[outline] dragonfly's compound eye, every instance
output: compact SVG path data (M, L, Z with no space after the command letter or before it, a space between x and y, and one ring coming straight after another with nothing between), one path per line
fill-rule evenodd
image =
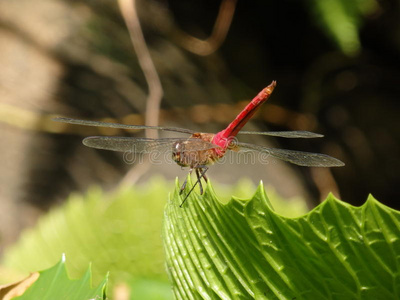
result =
M182 144L179 142L177 142L173 144L172 155L173 160L178 163L180 162L181 153L182 149Z

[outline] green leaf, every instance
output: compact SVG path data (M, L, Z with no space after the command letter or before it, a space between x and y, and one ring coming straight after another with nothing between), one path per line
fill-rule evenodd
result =
M268 184L265 188L272 206L276 212L287 217L293 217L300 216L307 213L309 209L308 208L305 200L299 196L288 198L283 197L277 192L273 186L268 186ZM218 193L218 200L223 203L228 203L233 195L234 195L236 199L247 199L252 196L256 187L251 180L243 178L236 183L233 188L230 186L215 185L213 185Z
M240 200L233 198L228 204L221 204L217 199L209 184L203 197L193 192L188 198L183 208L178 207L183 198L179 196L179 185L165 208L163 233L167 259L167 266L176 299L375 299L400 299L400 213L381 204L371 196L362 207L354 207L338 200L330 195L326 201L304 216L297 218L285 218L273 211L261 184L251 200Z
M352 55L356 53L360 50L359 30L363 22L364 16L371 14L377 10L379 6L376 0L312 0L310 3L311 8L314 13L315 18L320 25L331 38L345 54Z
M172 300L173 296L171 292L171 285L167 282L156 281L147 279L141 279L132 281L129 286L132 292L130 299L133 300Z
M65 266L65 256L63 256L59 263L49 269L40 272L39 278L26 290L24 294L13 299L23 300L25 299L30 300L35 299L47 300L59 299L57 300L68 299L106 299L106 290L108 275L96 288L91 288L91 272L90 267L82 278L78 280L72 280L68 277Z
M134 278L148 278L157 279L167 282L164 261L164 254L160 232L162 224L162 217L166 196L170 188L165 180L155 179L147 185L139 188L121 190L114 194L106 195L98 188L93 188L85 195L72 195L63 206L55 209L40 219L36 227L23 233L17 244L6 250L2 263L6 268L28 272L47 268L55 264L64 252L69 259L66 264L70 275L74 277L80 277L85 271L88 263L92 262L93 282L99 282L106 273L110 271L110 282L128 281Z

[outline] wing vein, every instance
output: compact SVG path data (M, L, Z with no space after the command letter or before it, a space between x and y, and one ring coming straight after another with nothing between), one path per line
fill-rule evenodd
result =
M263 153L266 153L272 157L288 162L301 166L312 167L337 167L344 166L343 162L337 159L330 156L323 154L283 149L271 148L257 145L242 143L238 143L239 148L248 150L259 151Z

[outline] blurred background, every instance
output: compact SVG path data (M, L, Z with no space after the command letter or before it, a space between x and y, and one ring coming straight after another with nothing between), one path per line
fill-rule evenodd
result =
M400 134L399 110L400 79L400 2L395 0L208 1L136 0L136 17L116 2L106 1L19 0L0 2L0 251L17 240L22 229L34 225L39 217L52 207L62 204L71 192L84 192L95 183L107 191L115 189L121 182L142 185L157 174L171 181L178 177L182 182L188 171L171 164L139 166L124 164L122 154L85 148L81 143L82 138L89 135L143 136L144 132L130 132L61 124L50 120L56 115L133 124L157 123L163 126L177 126L205 132L217 132L223 129L256 94L273 80L277 80L277 86L272 96L245 130L307 130L325 134L324 139L308 140L268 139L264 137L242 137L241 141L288 149L325 153L346 162L346 167L327 169L298 167L272 160L269 165L219 164L211 168L208 174L213 183L233 185L242 178L271 185L284 197L302 196L311 208L323 200L330 191L344 201L356 205L364 203L370 193L381 202L393 208L400 208L399 200ZM133 45L120 9L132 22ZM172 183L158 201L162 202L174 188Z

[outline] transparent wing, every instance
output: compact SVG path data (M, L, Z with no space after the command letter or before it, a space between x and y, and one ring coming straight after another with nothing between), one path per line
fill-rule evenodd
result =
M139 125L128 125L115 123L98 121L93 121L76 119L61 117L60 117L52 119L55 121L72 124L88 126L101 127L106 127L122 129L134 129L138 130L147 129L151 129L176 132L183 133L192 134L195 132L194 131L187 129L172 127L149 126Z
M236 143L242 149L246 149L258 151L265 153L275 158L292 163L297 165L309 167L338 167L346 165L342 161L327 155L323 154L289 150L273 148L269 148L257 145L242 143Z
M266 132L246 131L240 131L239 134L263 135L279 137L288 138L319 138L324 136L321 134L311 132L307 131L270 131Z
M84 145L92 148L122 152L145 153L149 153L154 151L165 152L172 152L173 148L176 143L185 143L184 149L181 149L181 152L188 151L199 151L218 148L220 147L209 142L204 141L200 139L188 138L178 139L180 138L166 138L158 139L144 138L122 137L94 136L88 137L83 140Z

